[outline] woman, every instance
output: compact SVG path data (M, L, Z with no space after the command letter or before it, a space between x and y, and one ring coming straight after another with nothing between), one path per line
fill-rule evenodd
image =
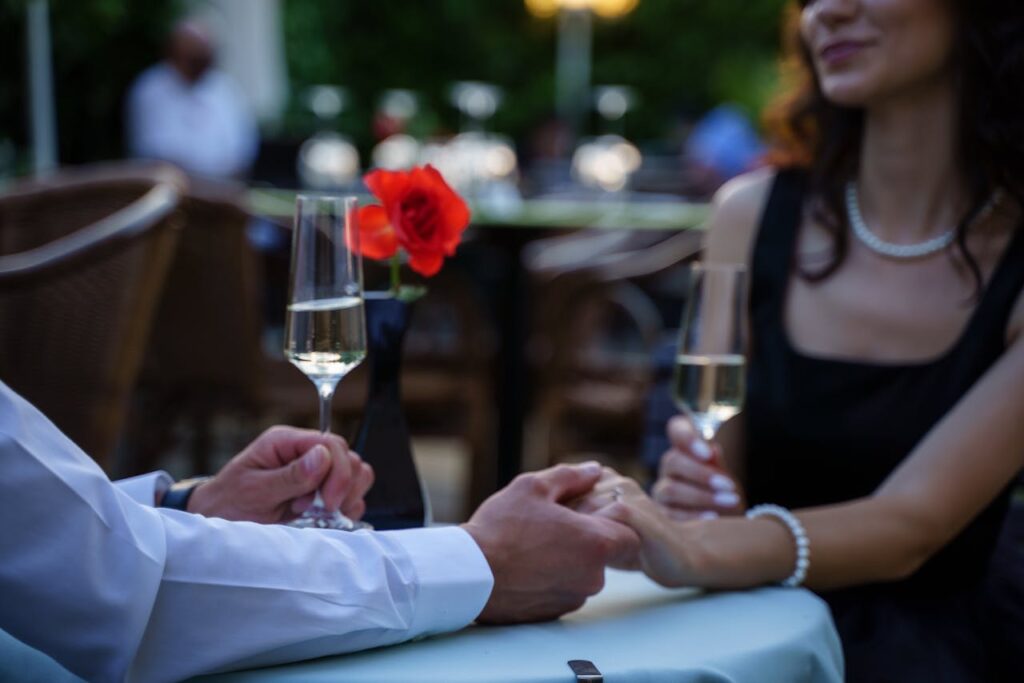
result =
M712 263L747 263L751 276L748 396L744 410L709 447L684 418L675 418L652 501L631 481L608 475L585 505L634 528L642 537L641 567L661 584L737 588L781 582L807 585L828 599L844 642L849 680L1000 680L999 639L1008 635L992 627L986 580L988 564L1007 506L1011 482L1024 463L1024 232L1020 228L1024 193L1024 8L1018 0L811 0L790 8L795 52L803 80L781 107L780 144L786 164L737 179L718 192L705 257ZM794 511L755 507L755 518L743 518L742 478L750 503L776 503Z

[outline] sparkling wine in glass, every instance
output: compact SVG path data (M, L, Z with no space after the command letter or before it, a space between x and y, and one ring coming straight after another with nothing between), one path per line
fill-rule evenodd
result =
M330 432L331 404L338 382L361 362L366 356L366 331L363 300L362 270L355 197L299 195L296 200L284 353L287 359L302 371L314 384L319 396L319 425L322 432ZM352 521L337 511L327 510L318 491L312 504L292 526L351 530L367 526Z
M741 265L696 265L692 266L688 300L682 321L673 382L673 397L678 408L685 412L707 441L712 440L722 424L741 410L746 391L744 322L747 287L747 272Z

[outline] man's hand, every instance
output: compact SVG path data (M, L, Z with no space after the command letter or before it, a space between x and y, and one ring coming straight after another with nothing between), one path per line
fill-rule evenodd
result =
M357 519L365 512L364 495L373 483L374 475L371 467L354 452L349 450L345 440L336 435L279 426L267 430L223 467L214 478L198 486L189 500L188 511L213 517L268 523L282 522L295 518L309 506L318 487L327 509L340 509L348 518Z
M561 465L544 471L520 475L506 488L486 500L463 527L479 545L491 568L495 581L490 599L478 618L480 622L503 623L552 619L582 606L586 599L602 590L605 566L628 564L638 551L640 542L635 532L610 519L580 514L561 504L587 493L601 477L602 469L596 462L577 466Z

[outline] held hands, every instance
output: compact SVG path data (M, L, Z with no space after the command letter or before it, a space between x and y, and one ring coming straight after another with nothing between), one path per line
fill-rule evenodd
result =
M562 465L538 472L520 475L507 487L486 500L463 527L479 545L492 570L495 582L489 601L477 619L482 622L503 623L552 619L582 606L586 599L603 588L605 565L624 565L635 557L639 544L638 536L628 528L607 518L584 515L562 504L590 492L601 476L601 468L596 462L576 466Z
M632 529L640 537L640 548L632 567L623 567L640 569L652 579L662 585L670 587L692 585L695 574L685 541L685 530L694 524L672 518L674 514L648 497L637 482L606 468L600 481L590 494L575 503L578 511L625 525Z
M215 477L196 488L188 503L189 511L212 517L268 523L284 522L295 518L310 505L318 487L328 510L338 509L349 518L358 519L365 511L364 496L374 481L373 469L351 450L340 436L313 431L279 426L267 430L224 466Z
M720 448L716 444L705 441L686 417L679 415L670 420L667 429L671 447L663 456L660 465L658 479L652 490L653 499L664 506L669 516L677 520L700 518L712 518L722 515L736 515L742 513L745 503L740 488L724 467Z
M658 479L649 498L636 482L607 469L594 489L574 505L578 511L618 522L633 529L642 542L635 562L651 579L665 586L681 586L701 583L700 560L695 555L693 539L706 531L707 526L693 521L740 514L745 506L741 489L724 468L720 448L703 440L687 418L679 415L670 421L667 429L671 447L663 456Z

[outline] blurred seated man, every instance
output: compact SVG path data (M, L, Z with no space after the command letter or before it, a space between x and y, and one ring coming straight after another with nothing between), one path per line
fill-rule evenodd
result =
M114 486L97 465L37 410L0 381L0 596L0 628L89 681L175 681L212 671L285 662L369 648L463 627L472 621L509 622L550 619L577 608L602 587L605 565L629 563L639 548L636 534L615 522L574 512L560 503L590 491L602 473L597 463L559 467L521 477L484 502L466 525L386 532L315 530L225 520L280 521L296 516L320 486L327 505L356 517L363 513L362 497L372 481L372 471L336 436L280 427L264 433L207 482L165 493L166 475L146 475ZM197 514L151 505L167 501Z
M253 117L241 91L228 75L213 67L214 49L209 33L197 22L186 20L175 25L168 40L165 60L149 68L136 79L128 95L126 120L129 154L133 157L164 160L175 164L192 174L214 178L236 178L246 175L254 162L258 147L258 131Z

